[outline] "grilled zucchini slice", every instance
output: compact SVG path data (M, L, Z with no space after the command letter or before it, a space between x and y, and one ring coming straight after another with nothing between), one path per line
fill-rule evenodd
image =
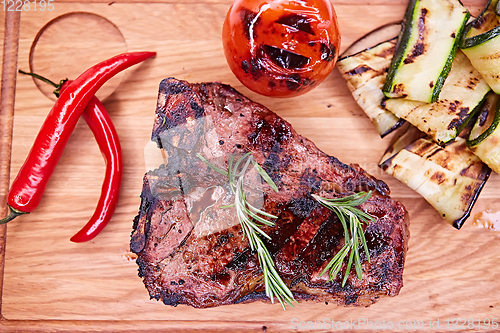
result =
M490 0L481 14L466 26L460 46L463 51L470 60L475 68L479 71L489 85L497 94L500 93L500 59L499 55L500 45L500 18L496 12L496 7L499 5L498 0L492 1Z
M404 146L410 136L415 135L414 131L407 131L389 148L379 164L382 169L402 182L418 193L441 214L444 219L456 228L460 229L468 217L479 194L490 175L491 169L467 148L465 139L459 137L454 141L444 147L439 146L429 137L418 138L409 145Z
M387 76L387 80L382 90L388 98L401 98L428 103L437 101L443 85L447 77L459 43L470 14L466 8L462 6L459 0L410 0L408 5L403 23L403 29L399 37L398 45Z
M500 126L498 126L500 122L500 97L492 91L488 96L475 124L472 129L467 140L467 145L471 151L475 154L494 171L500 175Z
M478 110L485 97L490 90L490 88L486 82L472 65L466 56L459 49L452 64L449 75L442 89L439 101L432 103L426 103L402 99L389 99L384 102L385 108L406 121L417 127L423 132L431 136L438 144L443 145L453 140L461 131L465 126L473 113Z
M397 128L404 122L392 113L381 106L384 95L382 92L382 87L386 79L387 71L394 53L396 42L396 38L379 44L373 47L343 58L338 61L337 65L342 76L345 80L355 100L372 122L376 130L382 138Z

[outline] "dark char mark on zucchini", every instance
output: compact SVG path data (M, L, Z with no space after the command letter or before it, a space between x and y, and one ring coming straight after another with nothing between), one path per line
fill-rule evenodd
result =
M347 73L352 76L362 74L369 71L373 70L372 68L364 64L362 64L352 69Z
M405 63L403 64L409 64L414 62L415 58L425 53L425 45L423 42L425 39L426 24L425 19L428 12L426 8L422 8L420 16L418 20L418 31L419 29L418 41L414 46L414 47L411 53L407 56L403 62Z
M458 128L465 120L469 113L469 110L471 110L467 107L462 107L464 108L460 108L460 110L458 113L456 118L452 121L450 123L448 127L449 130L456 128Z

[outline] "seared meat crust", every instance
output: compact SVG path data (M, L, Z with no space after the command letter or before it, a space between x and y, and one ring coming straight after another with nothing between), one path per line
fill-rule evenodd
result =
M165 155L165 164L145 174L139 212L134 221L130 249L137 254L139 272L151 297L170 305L185 304L201 308L265 299L263 279L256 254L251 251L246 237L242 240L242 230L235 220L232 208L221 207L231 203L230 191L224 189L226 181L192 153L196 151L211 161L218 160L226 169L229 155L249 152L272 178L279 188L277 194L262 180L263 203L262 210L277 216L276 226L261 228L273 239L265 242L274 259L278 272L291 289L296 299L310 299L335 302L345 305L371 305L382 295L394 296L398 294L403 284L402 276L409 235L407 212L401 204L389 197L389 189L385 183L369 175L357 165L347 165L321 151L310 141L296 133L289 123L263 106L248 99L229 86L217 83L193 84L171 78L161 81L152 138ZM361 282L352 270L345 287L341 286L345 265L335 280L329 283L327 274L319 276L327 263L343 245L344 239L342 226L334 213L320 205L311 196L312 192L324 197L337 197L368 190L373 191L372 197L360 208L377 219L365 229L371 261L367 261L363 251L361 257L364 275Z

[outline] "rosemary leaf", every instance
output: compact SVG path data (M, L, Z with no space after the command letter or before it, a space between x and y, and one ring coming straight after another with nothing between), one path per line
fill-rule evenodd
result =
M231 155L228 165L228 169L227 173L230 186L233 188L234 184L234 175L232 169L233 167L234 155Z
M245 174L251 161L254 159L249 155L251 153L247 153L241 157L237 162L234 167L235 172L237 172L239 166L244 159L247 158L247 160L245 164L241 170L239 171L241 172L234 174L238 177L244 177ZM251 157L248 157L249 156Z
M354 257L355 252L351 250L350 252L349 259L347 265L346 272L348 272L350 271ZM348 276L348 274L346 273L344 276L342 284L342 286L344 286L347 280Z
M267 220L263 218L249 210L246 213L255 220L265 225L267 225L272 227L276 224L275 223Z
M265 219L268 218L274 219L278 217L261 210L251 205L247 200L243 186L245 175L250 164L250 162L262 178L274 191L278 192L278 188L266 172L253 158L250 153L246 153L235 162L232 154L228 162L228 170L226 171L219 168L207 161L199 152L197 156L212 169L217 172L228 177L229 185L235 196L235 200L233 204L223 207L235 207L236 213L241 226L243 235L242 238L248 237L250 247L252 251L256 251L260 267L263 273L265 289L266 294L273 304L275 298L279 301L283 308L286 309L285 304L293 306L293 302L297 303L294 298L292 293L288 287L281 278L275 267L273 259L260 236L271 240L271 237L264 232L256 222L269 226L274 226L275 222ZM245 162L240 171L240 165ZM340 260L339 271L342 263Z
M333 280L340 270L343 262L344 262L345 258L349 252L349 247L346 243L341 250L335 255L325 268L320 275L321 276L328 271L329 271L329 276L330 280Z
M339 272L347 256L349 255L346 267L346 271L342 280L342 287L346 283L353 264L357 275L358 279L362 280L363 274L359 248L360 242L366 255L368 262L370 262L369 251L362 226L364 222L367 226L371 222L376 223L375 218L357 207L367 201L371 196L371 191L355 193L344 197L328 199L312 194L313 198L317 200L323 206L331 210L336 214L344 229L344 245L341 249L330 261L320 275L321 276L329 271L329 281L333 281Z
M201 155L202 154L196 153L197 157L199 158L213 170L223 175L228 176L228 172L219 168L216 166L212 164Z
M266 216L270 218L278 218L277 216L270 214L259 209L252 206L251 204L247 203L248 207L254 212L258 214L260 214Z
M274 182L267 173L257 162L252 159L252 164L253 162L254 167L267 184L276 192L278 192L279 191L275 183Z
M236 205L233 203L228 205L222 206L220 207L221 209L233 207Z

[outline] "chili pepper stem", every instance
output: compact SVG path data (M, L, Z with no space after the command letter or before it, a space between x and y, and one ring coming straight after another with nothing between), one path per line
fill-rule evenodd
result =
M27 212L23 212L18 210L14 208L9 205L6 205L9 207L10 211L9 215L2 219L0 219L0 224L4 224L9 222L15 218L20 215L27 214L29 213Z
M68 79L64 79L60 80L59 84L57 84L49 79L35 73L27 72L24 71L19 69L18 72L21 74L28 75L40 80L56 88L53 92L57 98L58 96L59 98L61 88Z

